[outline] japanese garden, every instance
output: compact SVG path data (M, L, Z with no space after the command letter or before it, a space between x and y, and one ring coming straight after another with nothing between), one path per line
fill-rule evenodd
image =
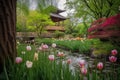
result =
M120 0L0 0L0 80L120 80L120 22Z

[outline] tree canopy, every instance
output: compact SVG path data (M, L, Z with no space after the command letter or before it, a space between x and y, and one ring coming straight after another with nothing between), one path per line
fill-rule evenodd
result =
M91 18L98 19L102 17L108 17L115 14L119 12L119 10L120 0L65 0L67 1L66 5L67 3L67 8L70 9L74 9L75 11L75 15L78 17L80 17L87 20Z

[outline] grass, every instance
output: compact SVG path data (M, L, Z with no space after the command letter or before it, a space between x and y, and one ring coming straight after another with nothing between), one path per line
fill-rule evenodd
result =
M51 45L52 43L56 43L58 47L63 49L68 50L72 52L77 52L81 54L87 54L85 53L89 54L91 50L91 46L93 42L93 40L81 40L83 41L77 40L62 40L48 39L36 39L37 43L42 44L40 43L45 43Z

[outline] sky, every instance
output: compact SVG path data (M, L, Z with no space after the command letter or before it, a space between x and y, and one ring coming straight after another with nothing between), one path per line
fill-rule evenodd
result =
M59 0L58 5L59 10L60 9L65 10L65 6L66 0ZM66 17L67 15L67 9L66 11L61 13L61 15Z
M62 10L65 10L65 6L66 0L58 0L58 8ZM37 7L37 6L35 1L31 0L30 1L31 4L30 9L33 10ZM69 11L67 10L64 12L60 13L60 15L67 17L67 12Z

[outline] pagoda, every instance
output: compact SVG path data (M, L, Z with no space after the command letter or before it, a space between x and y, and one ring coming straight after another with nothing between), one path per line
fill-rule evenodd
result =
M65 11L65 10L58 9L54 12L50 13L50 18L54 23L55 21L55 25L53 26L46 26L45 30L47 31L47 34L43 36L47 36L46 35L49 37L51 37L55 31L65 32L65 29L63 23L64 25L64 20L68 19L67 18L59 14L61 13ZM50 35L47 35L48 34Z

